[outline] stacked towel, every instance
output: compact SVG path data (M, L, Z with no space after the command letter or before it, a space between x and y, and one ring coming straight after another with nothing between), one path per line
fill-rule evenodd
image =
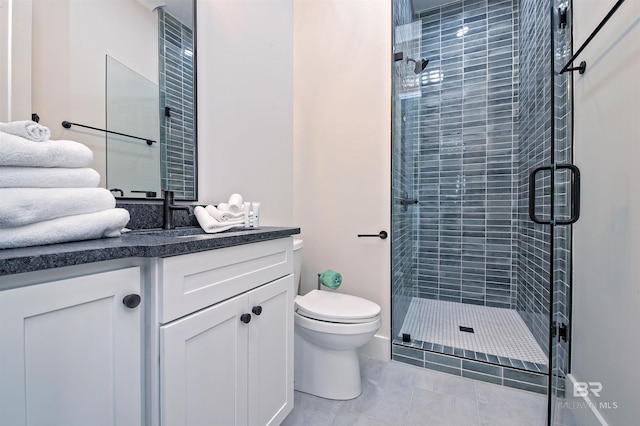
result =
M253 212L249 211L249 203L245 203L241 194L231 194L227 203L219 203L217 206L209 205L205 207L199 206L195 208L193 213L204 231L208 233L221 232L232 228L245 227L249 227L253 217Z
M220 203L216 206L208 205L206 207L198 206L194 209L194 214L198 222L204 231L208 233L215 233L238 227L250 227L253 214L248 209L245 214L245 204L242 195L235 193L229 197L229 201Z
M229 211L222 211L212 205L208 205L204 208L208 214L215 219L220 222L226 222L239 219L244 219L244 213L232 213Z
M52 140L45 143L35 143L27 139L0 131L0 166L41 167L66 167L71 168L86 167L92 162L93 154L91 150L85 146L77 142L62 140L54 141Z
M57 168L35 167L16 167L6 166L1 168L0 177L0 188L82 188L80 187L94 188L98 186L100 178L99 173L90 168Z
M92 213L67 216L13 228L0 229L0 249L23 247L99 238L120 236L123 228L130 220L128 210L117 208Z
M43 126L35 127L29 122L0 123L0 199L5 200L0 205L0 249L118 236L130 218L127 210L115 208L115 199L109 190L97 187L100 177L96 171L88 167L93 157L91 150L82 144L71 141L49 141L49 131Z
M238 219L234 219L223 221L219 221L210 215L207 211L205 207L199 206L194 207L194 214L198 222L204 231L208 233L215 233L225 231L237 227L244 227L244 218Z
M0 206L0 228L7 228L26 225L73 214L79 214L92 213L115 208L115 200L111 192L103 188L0 188L0 199L5 200Z

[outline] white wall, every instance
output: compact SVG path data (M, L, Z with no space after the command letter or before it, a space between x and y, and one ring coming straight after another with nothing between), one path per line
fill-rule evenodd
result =
M0 121L5 122L10 120L10 91L11 87L10 72L10 68L11 60L9 56L10 48L10 35L9 31L10 25L10 15L9 0L0 0Z
M198 59L198 151L199 203L215 203L228 200L229 195L235 192L242 194L247 201L261 201L261 225L293 226L293 0L197 0Z
M0 0L0 121L25 120L31 118L31 29L32 25L31 18L31 1L9 0Z
M638 79L640 71L640 1L627 1L578 59L588 62L585 75L574 74L575 87L575 164L582 170L582 200L581 217L574 227L574 266L572 338L572 374L577 381L602 382L601 398L592 397L593 402L617 403L617 409L599 409L601 417L611 425L637 424L640 413L638 398L640 390L640 331L640 168L638 164L640 157L640 85ZM574 47L579 47L612 6L614 1L574 0Z
M390 231L391 45L391 2L384 0L295 0L294 65L294 224L301 226L304 241L302 278L307 290L316 286L317 274L330 268L343 274L344 281L339 291L367 298L382 306L383 324L376 338L365 352L380 358L388 358L390 349L390 239L358 238L359 233L377 233L381 230Z

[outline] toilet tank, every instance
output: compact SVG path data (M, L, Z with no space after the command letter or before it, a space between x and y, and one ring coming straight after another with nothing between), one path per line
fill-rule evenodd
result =
M303 245L303 240L299 239L293 239L293 249L294 271L294 284L296 288L297 293L300 294L301 286L301 266L302 264L301 253Z

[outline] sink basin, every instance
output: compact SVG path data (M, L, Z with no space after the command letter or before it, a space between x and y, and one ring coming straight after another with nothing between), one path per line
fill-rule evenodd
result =
M152 236L174 238L182 238L198 236L209 236L216 235L216 233L210 234L206 233L201 227L180 227L169 230L158 228L133 230L128 234L142 236ZM242 226L238 226L229 230L221 232L217 234L222 234L226 232L231 232L243 229Z
M133 235L159 236L164 237L181 237L199 235L207 235L202 228L198 227L182 227L168 230L157 228L148 229L132 230L130 233Z

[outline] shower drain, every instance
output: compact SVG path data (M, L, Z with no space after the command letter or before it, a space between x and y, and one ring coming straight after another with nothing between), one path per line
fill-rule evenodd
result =
M471 327L463 326L459 326L459 330L463 332L472 333L474 333L474 329Z

